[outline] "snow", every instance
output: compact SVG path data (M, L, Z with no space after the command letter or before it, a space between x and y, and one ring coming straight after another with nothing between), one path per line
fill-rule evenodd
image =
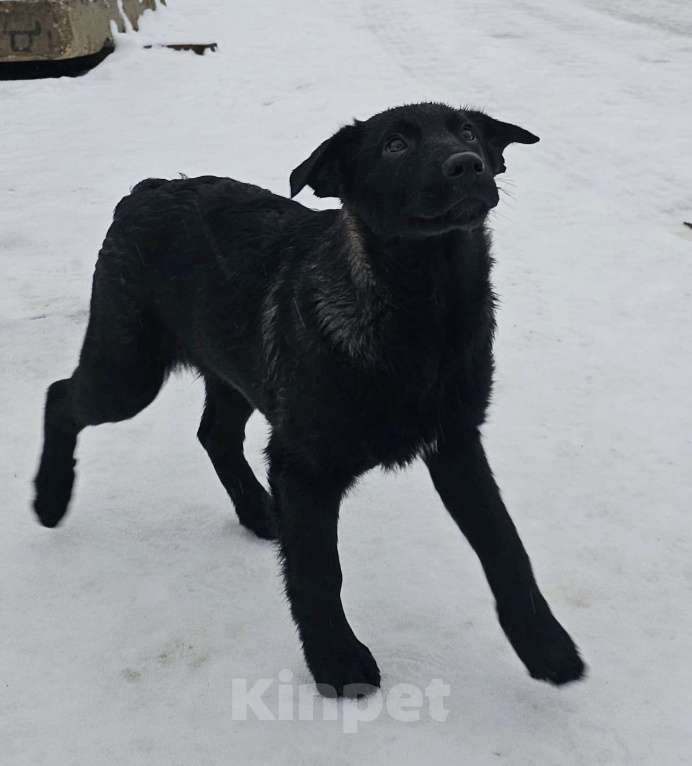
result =
M692 5L668 0L509 0L414 2L247 2L169 0L168 7L144 16L141 33L118 36L118 50L85 78L1 83L0 348L4 443L0 503L5 512L0 548L0 739L3 763L12 766L383 763L550 764L684 764L692 746L692 556L690 534L692 232L681 225L691 217ZM437 500L422 466L394 476L373 471L344 503L340 531L346 607L356 631L379 659L385 695L403 681L422 689L437 677L450 686L447 721L435 721L424 708L419 721L404 722L384 713L344 734L345 716L367 715L376 701L327 703L337 720L283 721L233 720L232 679L309 681L281 589L275 551L242 530L207 459L194 437L201 408L201 384L189 375L172 379L152 407L131 422L89 430L80 438L77 490L67 523L55 532L38 527L29 509L45 387L73 369L85 327L93 263L116 201L143 176L214 173L245 179L287 194L289 171L339 125L399 103L434 99L476 105L541 135L541 144L509 149L506 194L493 218L500 329L497 341L498 383L485 439L492 463L546 595L591 664L588 681L559 690L530 680L500 632L479 565ZM219 42L219 52L202 57L163 49L142 50L146 42ZM248 426L247 453L261 475L266 424L255 415ZM331 205L302 193L306 205Z

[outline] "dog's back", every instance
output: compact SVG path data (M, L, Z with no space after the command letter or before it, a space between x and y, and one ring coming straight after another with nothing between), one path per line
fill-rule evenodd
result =
M123 320L122 302L130 301L162 334L162 344L168 357L167 366L182 363L228 376L262 410L260 377L263 367L257 355L261 347L262 314L266 296L279 272L309 248L336 211L318 213L260 187L227 178L205 177L172 180L148 179L136 185L117 207L96 266L95 291L103 300L104 305L92 304L92 311L109 311L113 326ZM120 294L115 316L107 303L111 301L115 283ZM96 282L105 281L109 287L99 290Z
M106 237L106 247L120 249L136 257L142 265L162 275L169 273L172 279L184 279L204 270L218 271L220 275L230 276L235 268L242 267L242 257L280 257L275 245L293 221L312 213L301 205L260 187L227 178L204 176L197 178L168 180L162 179L148 179L139 183L116 206L113 223Z

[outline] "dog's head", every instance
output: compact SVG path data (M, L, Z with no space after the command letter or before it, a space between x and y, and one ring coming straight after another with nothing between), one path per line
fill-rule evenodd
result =
M438 235L454 229L474 229L482 224L489 210L498 204L498 191L493 177L505 171L503 151L511 143L535 144L539 137L518 126L496 120L479 111L453 108L442 104L425 103L394 108L343 128L319 146L290 176L291 196L295 196L306 184L320 197L338 197L365 222L373 232L385 237L421 237Z

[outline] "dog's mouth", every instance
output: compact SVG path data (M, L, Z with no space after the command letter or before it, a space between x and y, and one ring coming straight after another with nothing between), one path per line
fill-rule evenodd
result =
M416 216L411 218L417 227L430 230L441 231L457 228L469 230L480 226L489 212L489 207L483 200L466 198L455 203L441 214Z

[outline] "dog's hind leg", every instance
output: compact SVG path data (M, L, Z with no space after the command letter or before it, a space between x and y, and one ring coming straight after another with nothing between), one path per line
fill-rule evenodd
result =
M206 378L206 401L197 436L210 458L216 472L234 505L241 524L263 539L277 539L277 525L274 517L272 498L259 482L244 457L243 450L246 423L254 409L238 391L211 378Z
M78 366L70 379L56 381L48 388L44 417L44 443L35 485L34 509L41 523L48 527L56 527L66 513L74 481L74 453L79 432L86 426L129 419L146 407L157 395L172 360L164 354L161 331L155 321L142 311L120 280L114 280L111 269L98 264L94 280L90 318Z
M73 417L70 399L71 380L67 379L54 382L47 390L44 418L44 443L38 472L35 480L36 496L34 502L34 508L42 524L48 527L55 527L65 514L71 496L74 479L74 453L80 428Z

